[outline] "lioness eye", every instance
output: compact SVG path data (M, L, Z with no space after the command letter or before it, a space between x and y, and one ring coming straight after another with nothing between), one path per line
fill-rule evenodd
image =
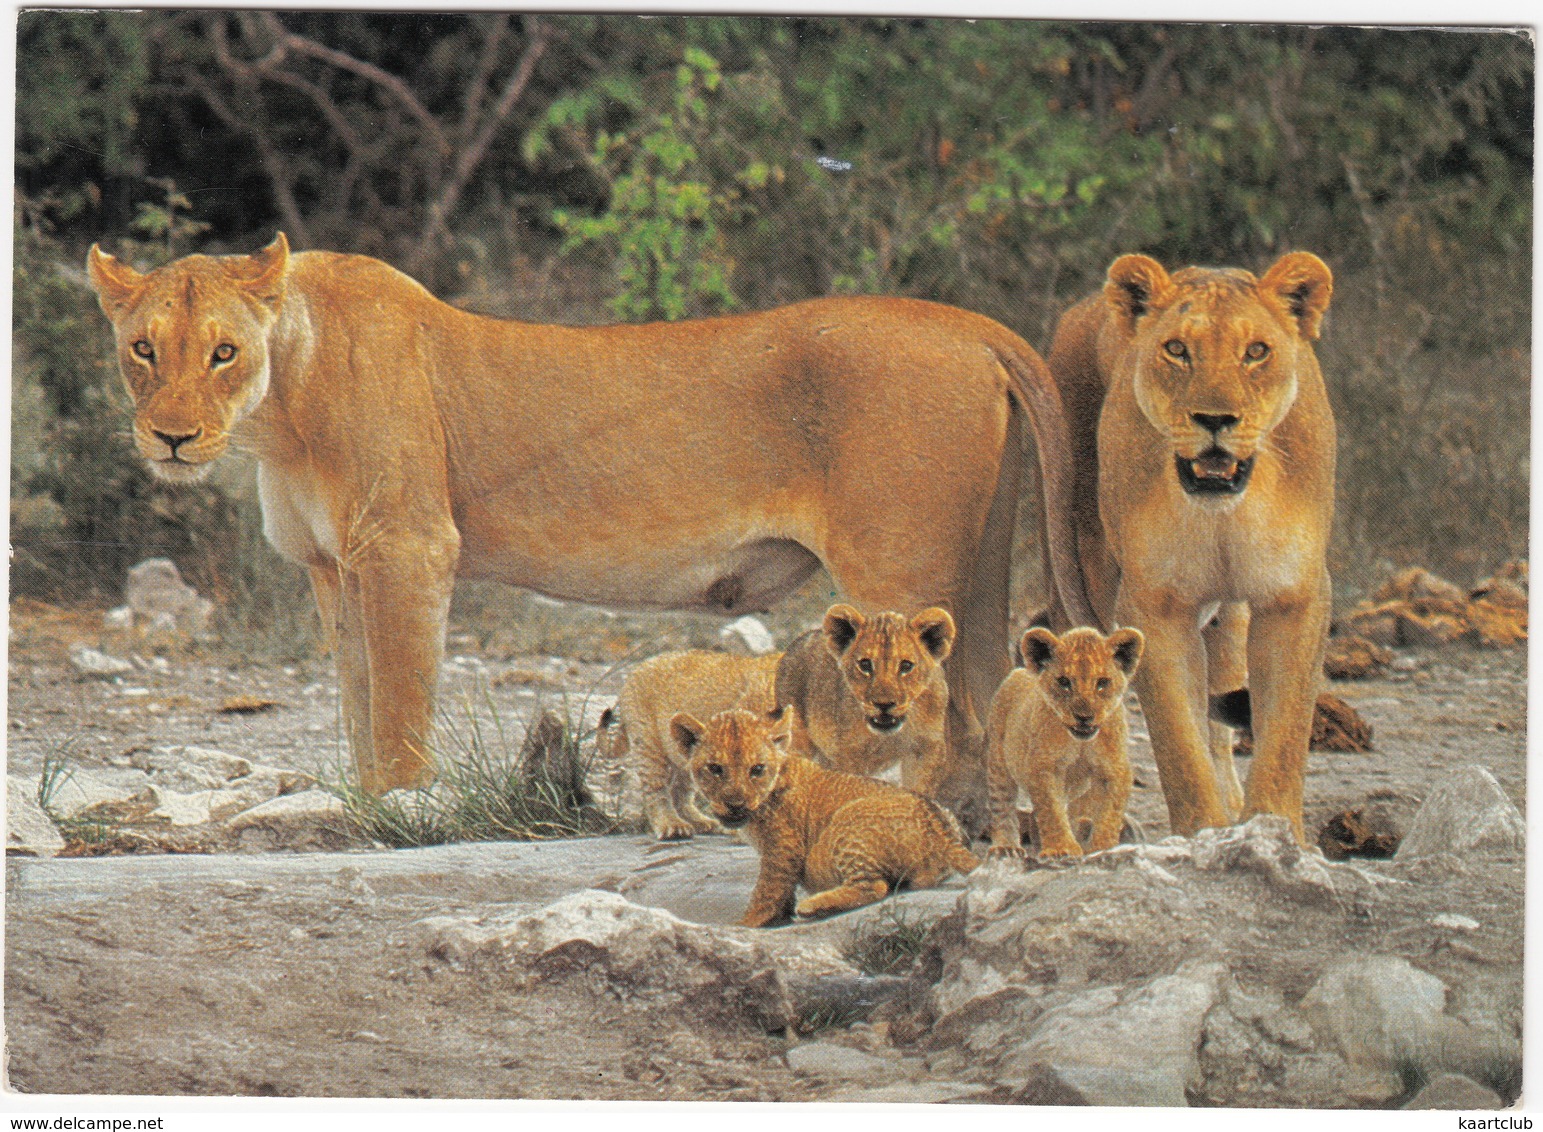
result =
M154 359L154 350L150 343L146 340L141 339L132 343L131 348L132 352L139 357L149 360Z
M708 764L707 769L714 777L722 777L725 772L725 768L720 764L712 763L714 764Z
M899 673L903 675L909 672L914 668L914 664L908 660L903 660L899 662L898 669Z
M864 658L858 661L857 666L860 672L866 675L872 675L874 671L874 667L870 659Z
M756 764L750 768L749 775L753 778L759 778L763 776L765 772L765 768L764 764Z
M1245 352L1245 356L1250 360L1258 360L1264 358L1270 351L1269 346L1262 342L1254 342L1248 346Z
M1181 340L1173 339L1164 343L1163 348L1168 355L1174 358L1181 359L1188 357L1188 351L1186 345Z
M230 361L235 355L237 351L236 347L229 343L221 343L213 350L213 360L217 363L222 363Z
M1069 678L1062 676L1057 679L1057 684L1060 688L1068 690L1072 687L1072 683Z

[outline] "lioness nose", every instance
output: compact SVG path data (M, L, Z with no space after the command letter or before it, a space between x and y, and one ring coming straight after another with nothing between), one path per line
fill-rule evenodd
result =
M169 434L156 429L151 430L154 436L167 445L172 455L176 454L177 448L182 444L196 439L201 435L202 429L197 427L192 433L176 434Z
M1203 428L1215 434L1228 427L1237 424L1240 419L1237 415L1227 414L1216 414L1194 413L1191 418Z

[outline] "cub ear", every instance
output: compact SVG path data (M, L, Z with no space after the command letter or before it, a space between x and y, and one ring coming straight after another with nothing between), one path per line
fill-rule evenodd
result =
M1132 254L1120 257L1108 269L1104 293L1107 303L1117 312L1132 322L1146 314L1170 286L1170 277L1160 263L1145 255Z
M827 645L833 655L839 658L851 644L865 623L865 619L862 614L850 605L838 604L829 608L824 616L823 629Z
M1050 630L1036 626L1025 632L1020 642L1020 649L1026 667L1037 673L1042 672L1053 661L1058 640Z
M1333 290L1332 273L1323 261L1311 253L1295 252L1284 256L1271 267L1258 282L1261 295L1280 304L1296 323L1302 336L1310 341L1319 338L1321 321L1329 306Z
M942 662L950 655L956 636L956 626L950 614L939 606L923 610L910 620L910 627L935 661Z
M1142 655L1144 647L1144 636L1140 631L1132 628L1118 629L1105 639L1111 648L1114 661L1128 677L1133 673Z
M247 257L248 261L245 285L259 300L272 309L277 309L283 299L291 250L284 232L278 232L275 239L271 244Z
M689 713L681 712L672 717L669 724L669 733L680 754L689 761L705 730L704 725Z
M88 253L86 266L91 286L97 295L104 312L110 316L132 302L142 286L145 276L115 257L101 251L99 245L93 244Z

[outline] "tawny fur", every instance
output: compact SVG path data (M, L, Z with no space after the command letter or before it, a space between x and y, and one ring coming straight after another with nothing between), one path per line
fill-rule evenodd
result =
M1025 634L1020 647L1026 666L1010 673L994 699L987 724L987 754L992 814L991 855L1023 857L1017 802L1020 792L1028 792L1040 841L1039 857L1049 859L1083 854L1077 827L1090 822L1087 850L1095 853L1118 844L1134 779L1127 751L1128 731L1124 699L1129 677L1139 662L1143 640L1135 630L1119 630L1107 637L1095 629L1080 626L1059 637L1038 627Z
M904 786L934 798L952 771L945 725L950 692L943 665L955 640L955 625L947 612L934 607L910 617L890 610L866 617L851 605L837 604L828 609L821 628L805 633L791 644L776 672L776 704L794 708L794 748L834 769L869 776L899 764Z
M875 608L948 607L961 626L949 727L964 742L978 742L984 706L1006 671L1009 561L1028 421L1035 435L1060 587L1080 598L1069 519L1069 449L1059 399L1045 365L1022 339L981 315L910 299L823 298L763 313L633 326L569 327L495 320L454 309L379 260L324 252L291 253L284 237L252 256L189 256L144 275L93 246L88 275L114 328L120 368L135 402L134 443L160 476L181 482L198 477L231 446L255 453L265 534L284 557L309 567L318 606L336 637L343 720L363 788L374 792L431 781L433 700L454 578L496 579L557 597L625 607L754 612L781 600L824 565L842 591Z
M908 790L860 776L829 770L789 750L789 711L770 716L740 709L715 715L704 724L683 712L671 721L673 736L715 818L729 828L743 827L760 855L760 873L741 924L754 927L772 926L793 917L832 914L875 902L900 886L920 888L937 884L951 872L970 872L979 860L964 847L958 825L946 810ZM797 901L800 884L811 894Z
M601 724L606 754L617 758L628 757L641 789L645 819L659 841L688 839L695 833L721 832L719 825L696 807L691 777L670 734L670 717L682 711L702 719L736 707L767 714L774 706L774 678L781 653L758 657L695 650L660 654L641 663L628 674L614 710Z
M1302 789L1329 611L1330 587L1325 559L1332 518L1336 445L1334 421L1313 347L1333 291L1330 270L1310 253L1287 254L1258 278L1243 270L1187 268L1171 275L1146 256L1123 256L1110 267L1105 289L1069 310L1058 327L1050 360L1066 402L1074 452L1084 453L1075 469L1074 513L1087 590L1102 623L1137 627L1145 634L1147 658L1133 681L1146 718L1174 833L1186 834L1263 812L1287 816L1303 843ZM1207 695L1234 691L1248 683L1257 742L1245 793L1232 766L1230 731L1206 720ZM1057 612L1055 625L1080 622L1073 613Z

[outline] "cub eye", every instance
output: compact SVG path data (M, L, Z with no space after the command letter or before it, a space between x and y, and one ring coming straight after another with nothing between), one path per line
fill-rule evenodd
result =
M857 661L857 666L860 672L866 675L872 675L874 671L873 663L870 659L864 658Z
M903 675L913 670L914 664L908 660L903 660L899 662L898 669L899 673Z
M1110 686L1110 680L1107 678L1099 678L1096 682L1096 689L1099 691L1107 691Z
M1262 359L1270 353L1270 347L1266 344L1262 342L1254 342L1248 346L1245 352L1245 356L1248 360L1252 360L1256 361Z
M1189 356L1189 352L1184 342L1177 339L1171 339L1163 344L1163 348L1166 354L1176 359L1184 359Z
M750 778L759 778L764 776L766 768L764 764L756 764L750 768L749 772Z
M1062 676L1057 678L1057 686L1064 690L1070 690L1072 686L1071 680L1067 676Z
M214 348L212 358L215 363L223 363L228 362L233 359L237 352L237 348L232 344L228 343L221 343Z
M725 773L725 769L722 764L712 763L705 767L712 776L722 778Z
M154 350L151 344L147 340L141 339L132 343L131 349L134 354L139 357L148 360L153 360L154 356Z

